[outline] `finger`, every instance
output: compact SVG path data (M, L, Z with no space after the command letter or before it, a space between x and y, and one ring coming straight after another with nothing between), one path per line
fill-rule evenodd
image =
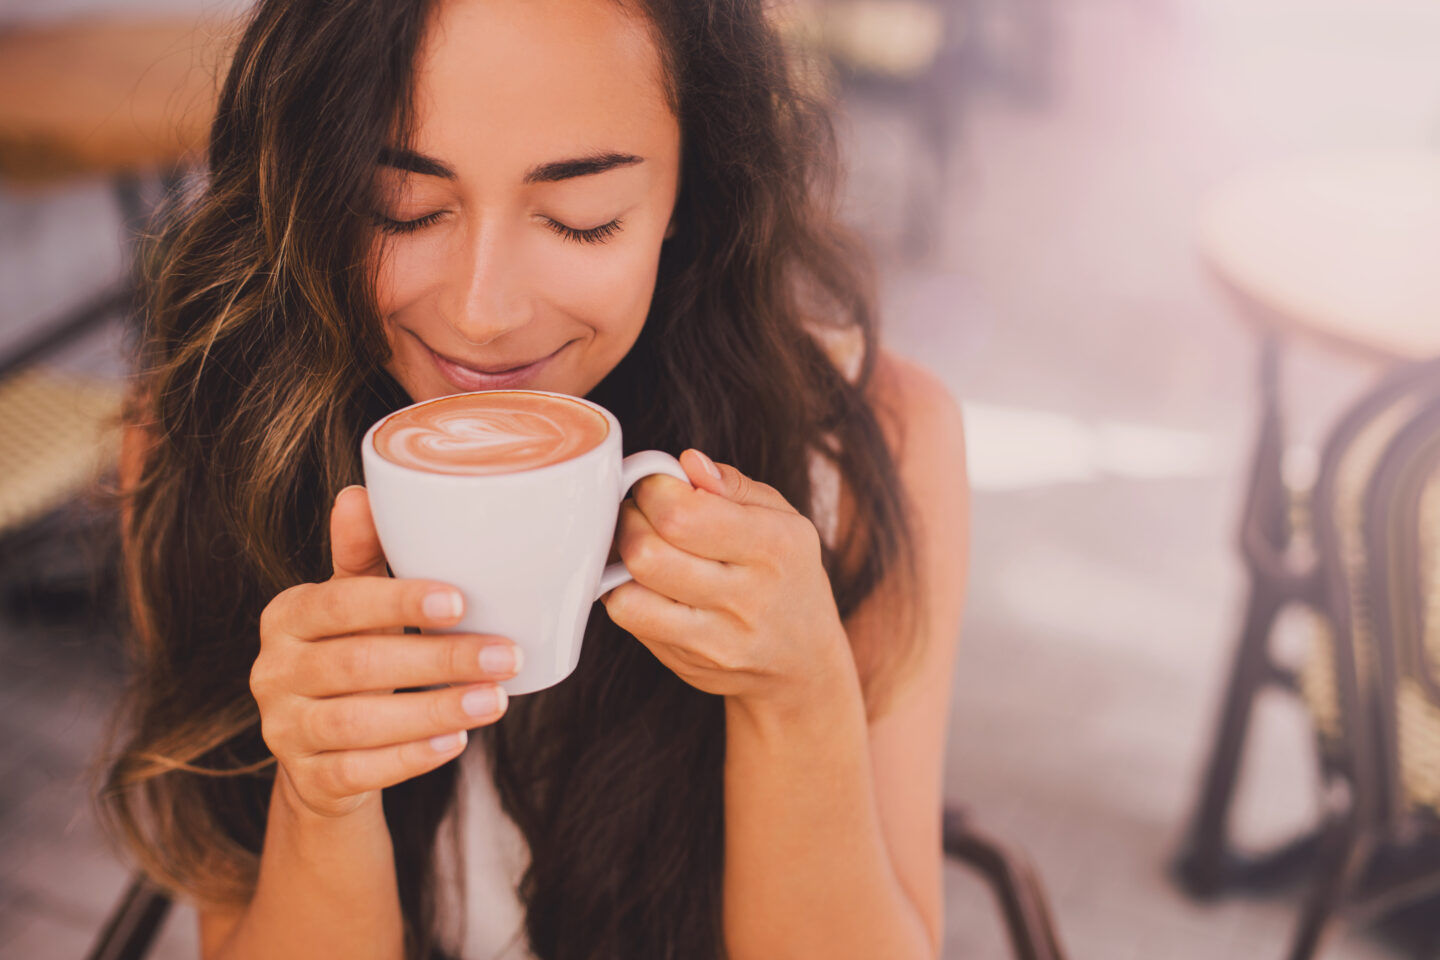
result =
M721 608L735 596L741 574L741 568L693 554L670 543L658 533L637 505L627 500L621 508L616 539L620 556L634 579L653 590L678 602L698 607Z
M683 638L699 636L701 631L713 629L715 614L710 611L677 602L654 591L634 580L622 584L600 597L613 623L645 642L645 638Z
M424 739L491 722L505 712L509 701L504 689L492 683L402 693L360 694L308 701L302 708L299 750L311 754L334 750L372 748Z
M702 452L692 447L681 453L680 461L694 486L719 495L736 504L759 506L791 513L799 512L774 488L760 481L752 479L728 464L716 463ZM713 476L706 467L707 463L715 466L720 476Z
M741 504L707 490L690 488L668 477L662 475L643 479L634 488L633 501L661 537L671 544L699 557L734 563L754 562L769 556L786 533L785 527L797 514Z
M301 645L296 655L293 690L304 696L317 697L453 683L472 683L507 679L517 673L521 658L519 647L504 637L470 634L438 634L424 635L370 634L342 637Z
M461 730L432 740L428 739L370 749L345 750L322 753L300 761L309 766L308 774L325 791L335 797L348 797L392 786L434 769L458 755L468 741L465 731Z
M378 630L398 629L408 625L436 628L453 625L464 611L464 596L452 586L438 581L393 578L382 576L357 576L296 585L276 597L266 611L285 632L299 639L312 640Z
M369 506L368 491L361 485L352 485L340 491L332 508L330 519L330 539L334 577L383 576L387 575L386 562Z

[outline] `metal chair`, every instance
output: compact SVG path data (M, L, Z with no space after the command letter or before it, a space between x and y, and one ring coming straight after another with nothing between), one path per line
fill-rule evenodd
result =
M1214 741L1203 776L1200 794L1176 867L1177 880L1196 897L1213 897L1228 888L1267 889L1292 880L1314 864L1328 842L1323 831L1306 831L1287 844L1259 854L1242 853L1229 838L1229 816L1255 696L1266 689L1280 689L1304 697L1315 726L1323 781L1329 789L1348 790L1377 746L1362 710L1362 688L1368 685L1373 632L1364 595L1357 587L1364 570L1363 518L1365 490L1385 448L1410 415L1440 391L1440 360L1402 366L1350 407L1327 437L1316 483L1310 491L1289 491L1280 480L1281 436L1277 403L1269 396L1253 463L1251 487L1241 522L1240 549L1251 580L1250 594ZM1269 643L1280 612L1294 605L1314 613L1319 654L1310 656L1299 674L1274 659ZM1278 363L1277 353L1267 349L1266 365ZM1353 661L1353 685L1346 673Z
M1252 577L1252 595L1200 801L1179 867L1181 880L1199 895L1212 895L1225 887L1267 887L1310 870L1313 883L1291 947L1291 960L1313 957L1331 917L1339 911L1372 916L1414 895L1416 882L1440 889L1440 863L1424 850L1427 835L1440 838L1427 824L1440 806L1440 788L1432 790L1433 805L1415 803L1414 764L1403 763L1399 743L1433 737L1436 750L1420 764L1440 778L1440 714L1419 717L1414 709L1413 643L1398 635L1392 593L1416 578L1418 547L1398 552L1389 544L1419 522L1414 511L1400 517L1419 470L1427 469L1419 456L1440 441L1440 363L1439 359L1401 367L1349 409L1326 440L1316 484L1301 503L1287 502L1285 492L1261 482L1267 457L1279 457L1278 436L1262 437L1256 481L1245 516L1241 542ZM1322 823L1290 843L1255 857L1240 855L1228 840L1227 823L1250 710L1256 694L1268 687L1283 688L1303 698L1314 725L1322 782ZM1315 648L1297 673L1275 662L1268 645L1278 611L1291 604L1308 608L1315 616Z
M972 826L966 811L947 805L943 817L944 848L947 857L965 864L980 873L989 884L1003 911L1013 952L1017 960L1065 960L1067 955L1061 944L1039 873L1024 854L1015 847L1008 846Z
M87 960L141 960L148 952L171 906L171 900L167 893L149 881L143 873L136 872L111 913L87 956Z
M1356 765L1350 804L1330 812L1325 831L1330 844L1301 917L1291 955L1292 960L1307 960L1317 954L1325 931L1337 913L1364 920L1440 892L1440 461L1440 392L1437 388L1391 437L1365 491L1361 527L1365 564L1350 588L1372 625L1359 713L1346 722L1360 728L1371 726L1373 755ZM1358 666L1362 661L1352 652L1342 658Z

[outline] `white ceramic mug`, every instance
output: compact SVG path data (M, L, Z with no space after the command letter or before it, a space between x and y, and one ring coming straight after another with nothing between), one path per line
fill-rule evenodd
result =
M437 580L455 585L465 596L464 616L449 632L474 632L508 637L524 651L521 671L501 684L510 696L534 692L559 683L575 669L592 604L603 594L632 578L621 562L606 565L621 503L632 485L648 475L664 473L690 483L677 458L654 449L622 457L621 426L613 414L596 403L569 395L529 390L585 404L608 420L607 435L598 445L570 459L530 469L482 475L436 473L394 463L378 453L374 434L396 411L372 425L363 438L362 462L373 518L389 566L396 577Z

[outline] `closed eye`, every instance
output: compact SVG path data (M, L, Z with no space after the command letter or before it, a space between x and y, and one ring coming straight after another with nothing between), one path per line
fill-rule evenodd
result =
M443 215L444 211L437 211L412 220L396 220L376 214L374 218L377 226L385 232L396 234L408 234L434 223Z
M580 243L603 243L620 230L623 221L618 218L594 228L584 229L573 228L545 216L544 221L552 230L567 240Z
M600 243L606 241L621 229L623 221L618 218L594 228L582 229L574 228L549 218L542 218L547 226L566 240L579 243ZM376 214L375 221L378 227L386 232L394 234L406 234L415 232L436 222L443 216L444 211L438 211L412 220L397 220Z

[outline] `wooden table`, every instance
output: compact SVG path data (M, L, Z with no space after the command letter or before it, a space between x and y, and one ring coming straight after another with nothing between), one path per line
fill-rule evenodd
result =
M203 148L234 30L231 20L215 19L88 20L36 27L0 28L0 176L12 182L44 183L82 174L142 173L176 166L193 157Z

